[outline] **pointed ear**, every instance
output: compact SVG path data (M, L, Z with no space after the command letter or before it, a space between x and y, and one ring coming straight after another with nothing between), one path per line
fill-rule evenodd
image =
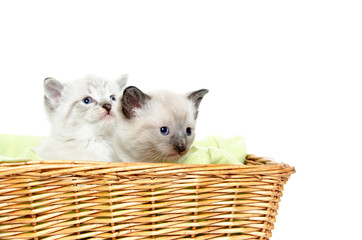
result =
M194 118L197 119L198 115L198 111L200 103L203 98L209 91L210 90L205 89L201 89L190 93L187 95L188 99L189 99L193 102L195 111L194 114Z
M126 86L128 79L128 74L124 74L120 76L116 81L117 84L120 90L124 89L125 85Z
M57 80L53 78L46 78L44 81L44 94L45 92L44 99L45 105L47 109L48 110L52 111L57 108L60 104L61 98L63 95L64 86Z
M121 110L124 115L127 119L130 119L135 117L135 112L134 110L138 108L142 108L151 98L151 97L144 93L136 87L132 86L125 88L121 101Z

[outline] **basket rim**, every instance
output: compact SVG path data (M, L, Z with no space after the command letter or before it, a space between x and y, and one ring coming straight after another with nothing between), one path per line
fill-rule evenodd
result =
M223 176L233 174L237 174L242 171L244 174L261 175L269 175L275 173L279 173L289 175L296 172L294 167L289 166L288 164L275 162L272 158L259 157L251 154L247 155L246 164L242 164L238 165L234 164L191 164L169 163L126 162L107 162L72 160L37 160L10 162L4 162L0 163L0 177L3 177L7 175L18 174L30 171L42 171L41 175L55 175L74 172L86 172L94 175L118 172L125 176L137 174L145 174L156 175L168 173L187 174L193 173L196 174L203 174L205 173ZM9 167L11 167L11 172L9 172Z

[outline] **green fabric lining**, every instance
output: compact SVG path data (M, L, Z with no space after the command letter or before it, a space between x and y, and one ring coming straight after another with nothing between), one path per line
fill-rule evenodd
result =
M193 145L190 150L189 155L184 159L180 161L180 163L187 164L243 164L245 161L247 153L246 150L245 141L242 136L237 136L230 138L225 138L214 136L210 136L200 141L195 141Z
M242 136L238 136L230 138L224 138L215 136L211 136L199 141L195 141L191 148L187 157L179 161L180 163L187 164L243 164L245 160L247 152L246 153L245 141ZM34 148L40 144L46 138L41 136L10 135L6 134L0 134L0 162L10 162L32 160L38 160L41 158L35 153Z
M8 161L13 160L11 161L32 160L38 160L39 158L33 149L35 147L42 143L45 138L46 137L38 136L14 135L4 134L0 134L0 161Z

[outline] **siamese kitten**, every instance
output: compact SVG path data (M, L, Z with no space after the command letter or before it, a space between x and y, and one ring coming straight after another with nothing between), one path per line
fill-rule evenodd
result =
M146 94L134 86L132 86L125 89L118 111L120 115L118 124L114 139L116 158L122 162L176 162L187 153L195 137L195 125L198 114L199 105L205 94L207 94L209 90L203 89L186 94L178 94L167 91L160 91Z
M43 144L36 149L37 154L43 159L54 160L82 160L103 161L112 162L113 150L111 145L113 132L116 125L116 111L117 99L121 97L123 88L125 87L127 80L127 75L122 75L119 79L113 82L107 81L98 77L90 76L67 83L62 83L53 78L46 78L44 81L44 89L45 93L44 100L45 109L48 115L51 126L51 130L50 134Z

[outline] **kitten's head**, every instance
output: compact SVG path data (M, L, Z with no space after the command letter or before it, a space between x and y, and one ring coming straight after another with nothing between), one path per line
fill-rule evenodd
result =
M81 79L66 83L62 83L53 78L46 78L44 81L44 88L45 94L44 98L45 108L51 121L53 128L58 128L62 131L68 131L70 132L82 129L88 131L99 130L101 131L106 129L110 124L114 124L117 99L121 97L122 91L127 81L127 75L122 75L120 78L113 82L107 81L98 77L90 76Z
M130 130L127 134L128 142L134 146L135 150L139 153L135 161L160 162L170 162L175 161L187 153L195 137L195 127L199 106L202 99L209 90L203 89L185 94L179 94L166 91L160 91L147 94L132 86L125 89L121 100L120 111L126 125Z

